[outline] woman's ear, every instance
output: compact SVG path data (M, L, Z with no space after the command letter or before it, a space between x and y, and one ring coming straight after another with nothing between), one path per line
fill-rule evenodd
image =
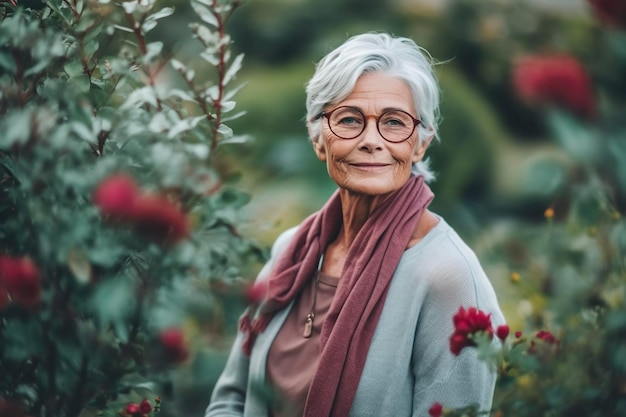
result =
M310 123L307 123L307 128L310 140L311 140L314 150L319 160L325 163L326 159L326 153L322 138L321 132L319 130L316 135L311 127Z
M427 149L432 140L434 136L434 133L427 138L417 143L413 152L412 158L412 162L415 163L419 162L423 159Z
M322 140L320 136L316 139L318 140L312 139L313 148L319 160L323 162L326 162L326 149Z

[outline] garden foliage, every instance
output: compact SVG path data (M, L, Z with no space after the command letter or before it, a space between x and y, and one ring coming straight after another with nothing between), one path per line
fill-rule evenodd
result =
M235 111L236 77L244 56L233 54L225 23L240 3L235 0L190 0L196 21L179 29L189 32L184 47L165 45L154 33L161 22L175 17L175 10L150 0L45 0L41 2L3 2L0 6L0 329L0 415L73 417L83 415L145 414L161 406L157 398L171 368L188 359L189 320L201 316L200 324L208 328L212 317L222 314L214 291L220 282L237 280L250 257L260 254L257 247L237 232L238 211L248 200L245 194L227 185L217 157L222 145L246 140L234 134L226 123L242 114ZM193 43L196 61L181 53Z
M553 203L544 211L545 225L536 226L527 224L504 227L491 242L489 265L500 264L511 272L511 284L518 296L503 302L519 302L516 310L522 318L509 317L519 328L491 328L476 312L468 318L468 312L460 311L455 318L456 331L450 338L450 350L457 355L463 348L474 348L497 369L499 376L493 410L478 410L470 405L463 409L446 408L445 404L435 403L430 410L430 416L466 416L487 415L524 417L551 416L626 416L626 223L623 214L626 209L626 173L623 162L626 158L625 91L613 88L612 79L588 70L592 66L563 51L530 53L512 63L512 84L520 101L543 110L547 128L561 151L558 157L542 157L530 170L528 180L534 191L550 198ZM589 1L602 28L598 37L599 47L610 52L612 60L617 63L611 70L623 72L626 67L626 23L623 2ZM493 349L494 333L502 342L501 348Z

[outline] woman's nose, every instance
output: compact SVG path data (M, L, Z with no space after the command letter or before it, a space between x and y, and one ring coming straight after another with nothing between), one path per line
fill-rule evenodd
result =
M364 130L361 134L359 138L361 148L364 147L371 151L375 149L382 149L384 140L377 129L375 120L368 120Z

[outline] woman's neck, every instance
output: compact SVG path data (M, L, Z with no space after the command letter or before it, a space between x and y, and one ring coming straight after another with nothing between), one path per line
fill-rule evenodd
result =
M376 208L386 200L390 194L382 195L371 195L357 194L353 193L348 190L341 190L340 193L343 220L342 227L337 237L336 242L347 249L351 246L360 230Z

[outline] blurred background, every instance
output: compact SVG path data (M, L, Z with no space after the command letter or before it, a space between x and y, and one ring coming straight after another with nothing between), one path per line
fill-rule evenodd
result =
M551 195L548 184L537 182L530 167L542 158L559 158L558 152L547 137L540 110L520 103L511 87L511 67L515 58L526 53L565 51L581 57L588 64L600 63L602 51L595 49L592 17L584 0L459 0L455 1L415 0L254 0L243 4L229 23L237 51L244 52L246 57L237 81L246 84L237 97L238 108L248 114L230 123L235 132L251 135L252 140L248 145L232 147L232 178L252 194L249 207L249 232L265 244L271 244L278 233L320 207L334 189L323 164L316 159L307 137L304 119L305 83L312 76L315 63L326 53L352 35L366 31L385 31L398 35L411 37L428 50L440 64L437 69L442 91L440 142L432 144L427 154L439 178L431 185L436 196L432 209L446 217L466 239L475 236L485 225L502 216L541 221Z
M305 84L313 74L315 62L350 36L367 31L383 31L412 38L441 63L436 68L442 92L440 142L432 144L427 154L438 179L430 185L436 195L431 209L443 216L476 251L493 282L511 326L521 328L521 322L538 298L524 299L510 283L520 278L508 261L523 258L514 241L508 240L506 249L497 246L514 227L525 231L546 223L546 209L559 206L559 194L568 178L566 170L568 155L552 138L544 116L545 108L521 102L513 88L512 71L517 58L529 54L568 54L575 57L598 79L616 87L624 87L624 78L599 40L602 30L586 0L246 0L229 21L229 31L234 41L234 51L246 53L243 68L236 81L245 85L236 97L238 109L247 115L228 123L236 133L250 135L250 143L222 148L221 169L232 183L250 193L243 230L267 248L281 231L298 223L321 206L335 189L323 165L314 155L305 129ZM222 366L215 358L225 356L230 340L227 336L218 347L196 346L197 354L186 370L177 382L179 406L189 414L200 415L208 403L211 387ZM163 21L158 36L175 45L184 35L186 1L168 1L179 10L178 20ZM237 315L231 316L227 328L234 332ZM190 62L197 59L191 46L185 53ZM510 255L505 263L501 250Z

